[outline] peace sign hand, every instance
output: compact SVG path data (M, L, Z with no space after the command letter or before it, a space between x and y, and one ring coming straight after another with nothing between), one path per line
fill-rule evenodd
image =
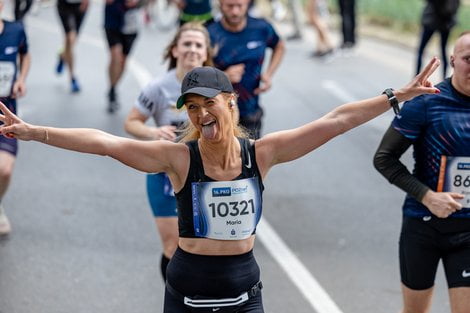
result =
M434 87L432 83L429 80L430 75L436 70L440 63L439 59L437 57L433 57L423 70L411 81L405 86L396 92L394 92L399 102L405 101L413 98L420 95L425 94L433 94L440 93L439 89Z
M33 139L32 136L32 125L28 124L24 122L20 119L13 113L0 101L0 110L3 114L0 114L0 121L3 122L3 125L0 125L0 134L8 138L15 138L28 141Z

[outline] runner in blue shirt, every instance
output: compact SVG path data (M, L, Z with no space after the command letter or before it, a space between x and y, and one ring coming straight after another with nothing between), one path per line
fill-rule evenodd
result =
M30 56L28 52L28 45L26 36L22 22L11 22L0 20L0 99L12 112L16 112L16 98L24 96L26 90L25 81L30 65ZM8 219L4 213L2 204L2 200L7 190L12 174L17 152L17 139L4 137L0 137L0 236L8 234L11 230L11 226ZM0 14L3 9L3 1L0 1ZM19 58L19 69L17 63ZM4 123L0 122L0 125Z
M270 23L263 19L254 18L247 15L249 0L220 0L220 9L223 19L208 26L215 55L214 60L215 65L226 73L238 94L238 103L240 114L240 124L249 130L254 138L259 138L261 133L263 111L259 103L259 94L270 89L273 76L281 61L284 54L284 44ZM264 72L262 71L266 49L273 49L270 61Z
M438 262L442 259L449 289L452 312L469 312L470 304L470 67L470 31L458 37L451 60L451 65L454 69L453 75L436 86L442 93L420 96L406 103L387 131L374 157L374 165L389 181L407 193L403 206L403 218L399 250L402 287L404 298L404 312L429 312ZM412 144L415 163L412 175L399 160L401 156Z

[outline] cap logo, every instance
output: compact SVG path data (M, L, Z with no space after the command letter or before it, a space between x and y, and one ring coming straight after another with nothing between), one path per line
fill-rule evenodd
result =
M192 73L188 76L187 81L187 87L188 87L200 84L199 83L199 74L197 73Z

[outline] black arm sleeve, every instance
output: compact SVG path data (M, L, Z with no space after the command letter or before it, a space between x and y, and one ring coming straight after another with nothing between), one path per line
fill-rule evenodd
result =
M430 188L421 182L414 176L410 173L404 164L399 159L412 143L412 142L390 126L386 132L374 156L374 167L390 182L414 197L416 200L421 201L425 194Z

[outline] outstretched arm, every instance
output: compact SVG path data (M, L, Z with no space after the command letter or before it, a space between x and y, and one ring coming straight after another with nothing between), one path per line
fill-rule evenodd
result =
M319 147L333 138L372 119L377 116L390 109L390 104L386 95L381 95L375 97L345 104L338 107L324 116L303 126L293 129L270 134L260 139L256 143L256 147L258 163L261 171L265 174L270 167L276 164L293 160L301 157ZM438 89L434 87L428 79L439 65L439 61L435 56L428 64L425 69L404 87L394 92L399 102L405 101L422 94L439 93Z
M12 138L28 141L38 141L53 146L69 150L86 153L109 156L133 168L146 172L155 172L168 171L172 169L171 154L176 153L179 145L168 141L156 141L148 142L120 137L95 129L70 129L39 126L29 124L23 121L10 111L4 104L0 102L0 110L4 113L0 115L0 121L4 123L0 128L0 134Z

